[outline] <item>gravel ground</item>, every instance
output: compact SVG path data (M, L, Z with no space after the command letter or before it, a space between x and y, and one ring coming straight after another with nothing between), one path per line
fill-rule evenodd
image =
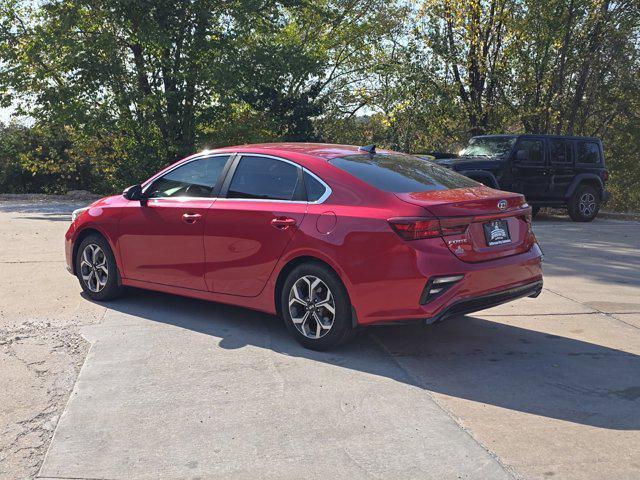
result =
M88 344L78 332L79 327L97 321L104 312L103 308L82 299L77 281L66 272L62 241L72 210L90 202L92 198L81 198L34 196L11 196L1 195L0 200L0 269L3 273L0 277L0 389L0 478L31 478L37 474L60 414L64 408L88 350Z

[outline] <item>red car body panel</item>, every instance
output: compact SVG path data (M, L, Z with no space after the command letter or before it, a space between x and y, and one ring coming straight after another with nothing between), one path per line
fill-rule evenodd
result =
M219 199L213 203L207 214L204 239L206 258L205 276L208 290L212 292L248 297L255 297L261 293L270 277L278 260L296 234L298 230L293 227L281 229L272 226L273 219L294 219L297 226L302 224L306 211L306 203L266 202L257 202L228 199Z
M294 162L315 174L330 186L332 193L324 203L265 201L220 198L150 199L145 206L118 195L96 201L73 222L66 235L66 253L69 270L74 271L74 249L82 235L94 230L102 234L112 247L123 284L242 306L276 314L276 293L279 276L291 262L310 257L325 262L337 272L347 289L358 324L363 325L400 320L433 318L455 302L542 281L541 253L531 229L530 218L531 211L521 195L480 187L405 194L384 193L326 161L334 157L358 154L357 147L319 144L268 144L224 148L207 153L248 153L274 156ZM465 222L469 227L461 234L407 241L401 238L387 221L397 217L434 217L443 222ZM508 244L489 247L482 240L482 223L495 218L506 218L514 241ZM429 302L421 305L420 298L430 277L463 274L463 279ZM496 199L507 200L504 210L497 210ZM171 166L149 179L143 187L164 174ZM292 225L272 225L273 219L285 220Z

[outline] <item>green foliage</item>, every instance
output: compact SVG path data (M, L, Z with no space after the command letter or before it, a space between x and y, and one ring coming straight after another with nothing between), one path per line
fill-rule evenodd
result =
M374 0L157 0L41 0L0 0L0 106L12 105L33 120L29 127L12 124L0 128L0 191L62 192L77 188L107 193L144 179L158 169L195 150L225 145L284 140L364 144L373 143L403 151L458 150L472 134L515 132L568 133L599 136L604 140L615 209L640 209L640 164L635 153L640 142L640 5L634 0L423 0L417 2Z

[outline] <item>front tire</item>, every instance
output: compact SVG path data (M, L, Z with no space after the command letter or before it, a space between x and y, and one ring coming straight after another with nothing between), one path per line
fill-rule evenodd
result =
M351 306L347 291L342 282L335 272L329 268L319 263L305 263L294 268L287 277L284 283L281 294L281 311L286 327L295 339L305 348L321 351L336 347L350 338L353 334Z
M590 185L581 185L576 190L572 196L567 206L569 215L572 220L578 222L590 222L597 216L601 203L600 196L594 187Z
M121 295L123 288L119 283L119 274L113 253L108 243L104 237L96 234L91 234L82 240L78 248L76 256L76 275L85 294L94 301L106 301L116 298Z

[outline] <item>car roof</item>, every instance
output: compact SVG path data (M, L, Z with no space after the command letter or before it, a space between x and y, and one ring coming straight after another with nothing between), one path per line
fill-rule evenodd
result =
M212 150L211 153L225 152L252 153L257 153L277 155L284 153L296 153L311 156L322 159L329 160L338 157L357 154L367 155L366 152L359 150L359 146L332 144L324 143L282 142L278 143L248 144L228 147ZM398 153L388 150L378 149L376 153Z
M568 135L542 134L529 133L527 134L495 134L477 135L472 138L477 138L481 137L488 138L506 138L529 137L542 137L547 138L570 139L582 139L596 141L600 141L600 138L595 137Z

